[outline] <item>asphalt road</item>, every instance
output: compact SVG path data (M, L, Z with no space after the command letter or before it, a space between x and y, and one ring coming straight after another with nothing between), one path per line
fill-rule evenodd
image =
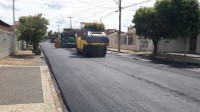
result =
M121 54L113 52L108 52L105 58L85 58L81 56L76 54L75 49L70 48L54 48L53 44L47 42L40 44L47 57L51 66L53 72L60 88L63 94L69 108L71 112L200 112L200 78L199 67L195 66L176 63L145 57L141 58L136 56L125 54Z

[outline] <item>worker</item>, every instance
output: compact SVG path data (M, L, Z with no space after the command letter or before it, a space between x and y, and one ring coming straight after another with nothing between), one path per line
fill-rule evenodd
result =
M55 47L58 48L60 47L60 42L59 38L56 38L54 42L55 43Z

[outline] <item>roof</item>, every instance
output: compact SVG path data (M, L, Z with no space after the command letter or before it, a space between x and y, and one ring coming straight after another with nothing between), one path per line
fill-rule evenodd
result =
M104 24L102 23L90 22L81 22L82 25L90 26L91 25L104 26Z
M0 21L0 25L6 27L10 27L10 25L1 20Z
M105 30L105 32L108 36L109 35L116 32L117 32L118 34L119 30L113 29L109 29ZM125 32L121 31L121 34L125 34Z
M104 31L107 35L108 35L117 31L116 29L108 29Z

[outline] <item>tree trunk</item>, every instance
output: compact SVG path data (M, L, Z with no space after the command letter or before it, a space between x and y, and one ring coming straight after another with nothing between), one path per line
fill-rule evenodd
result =
M185 47L185 55L184 55L186 58L187 50L187 45L186 38L184 39Z
M33 45L33 49L34 51L38 50L38 46L37 42L34 42Z
M154 47L153 54L153 55L157 55L157 48L158 40L153 40Z
M33 53L35 53L35 55L40 55L41 53L40 49L39 48L39 42L37 38L37 36L34 40L33 45Z

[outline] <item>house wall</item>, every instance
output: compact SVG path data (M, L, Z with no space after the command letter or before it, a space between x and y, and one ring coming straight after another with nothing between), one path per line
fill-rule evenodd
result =
M118 32L113 32L115 33L110 33L112 34L108 35L109 41L109 47L115 48L115 46L118 42L117 38L118 40L117 33Z
M153 49L153 44L151 40L148 40L141 38L138 36L133 32L129 32L126 34L122 34L121 39L121 46L120 44L121 49L125 50L140 51L152 51ZM108 34L109 42L109 47L117 49L118 47L118 34L119 33L115 32L113 33L109 35ZM127 42L127 37L128 35L130 39L132 36L133 42L131 43L133 44L127 45L128 41ZM144 46L143 43L145 43L146 41L147 45L148 46Z
M199 53L200 53L200 35L198 35L197 40L196 52Z
M14 48L14 37L12 33L7 31L5 31L1 29L0 30L0 59L1 59L9 55L13 52Z
M16 50L21 50L26 49L26 41L24 40L19 40L18 43L18 49Z
M136 51L153 51L153 44L151 40L145 39L138 36L136 38L136 45L137 47Z
M158 52L160 53L175 52L185 52L185 47L184 39L176 38L178 39L170 40L171 41L164 39L160 40L158 43ZM187 39L186 41L187 45L186 46L187 46L186 50L187 52L189 51L190 43L190 39Z
M109 35L108 34L109 42L109 47L113 48L118 49L118 34L119 33L115 32L113 33ZM125 39L126 37L126 35L122 35L121 38L121 46L120 44L121 49L126 50L136 50L136 45L132 44L134 45L128 45L124 43L122 43L124 37Z

